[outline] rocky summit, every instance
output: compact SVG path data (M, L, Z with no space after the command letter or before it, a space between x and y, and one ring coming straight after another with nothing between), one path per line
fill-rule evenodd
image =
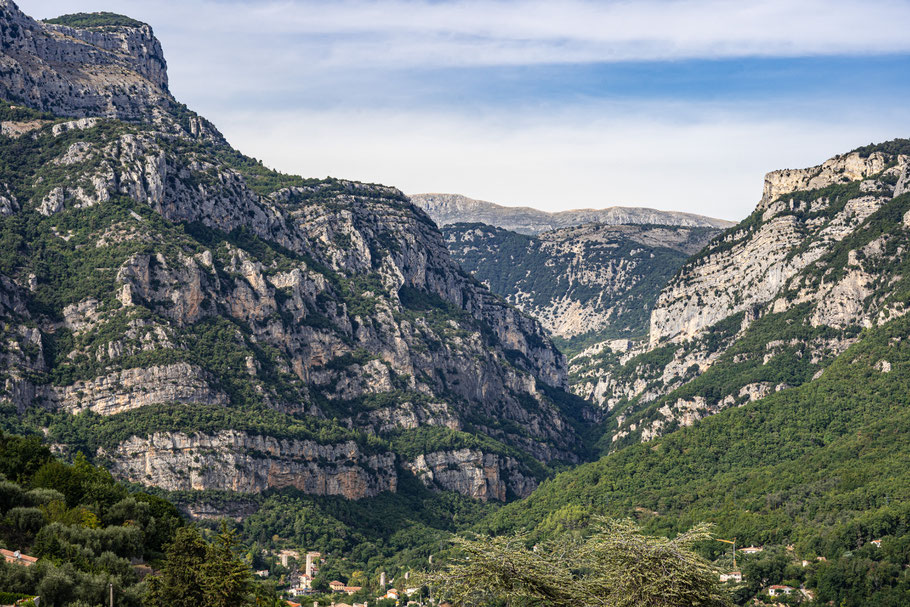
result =
M402 475L412 475L434 490L453 491L481 499L503 500L529 494L554 462L577 462L584 454L585 403L568 394L567 363L538 322L497 297L454 263L434 222L395 188L340 180L312 180L276 173L229 147L211 125L176 102L168 91L164 56L149 26L116 16L64 17L45 24L33 20L3 0L0 132L0 400L22 429L41 430L57 449L87 452L123 479L171 490L228 490L251 493L288 486L309 494L360 498L396 490Z

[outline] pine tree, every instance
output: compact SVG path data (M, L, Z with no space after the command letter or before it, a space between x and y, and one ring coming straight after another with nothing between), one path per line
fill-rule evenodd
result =
M165 563L160 574L149 578L145 602L150 607L199 607L206 604L201 575L206 561L208 545L195 527L185 527L178 530L173 541L167 549Z
M206 563L202 570L207 607L239 607L250 604L250 593L252 589L252 578L249 566L237 556L238 544L234 530L229 530L223 521L220 531L214 542L208 545Z

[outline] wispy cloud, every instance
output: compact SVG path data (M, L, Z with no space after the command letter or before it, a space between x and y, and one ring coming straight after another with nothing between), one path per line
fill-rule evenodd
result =
M19 0L22 9L38 18L76 11L111 10L151 22L164 45L174 94L211 119L242 149L281 169L310 176L332 175L394 184L407 191L454 191L503 203L531 204L550 209L627 204L700 212L733 219L747 215L759 195L764 171L811 164L857 145L909 134L910 114L904 101L910 94L910 3L905 0L641 0L635 1L439 0Z
M272 1L96 0L92 6L126 12L187 32L195 30L202 40L227 36L280 38L291 59L295 59L294 38L306 48L321 47L322 53L307 53L308 63L329 66L373 66L508 65L757 56L797 56L834 54L907 52L910 48L910 4L903 0L762 0L744 3L727 0L655 0L603 2L519 0L420 1ZM44 15L75 9L73 0L23 0L22 5Z

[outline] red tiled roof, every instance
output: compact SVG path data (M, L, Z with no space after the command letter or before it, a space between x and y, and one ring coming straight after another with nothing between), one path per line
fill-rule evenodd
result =
M0 549L0 554L4 557L7 562L20 564L28 566L35 564L38 560L38 558L22 554L18 551L12 551L4 549Z

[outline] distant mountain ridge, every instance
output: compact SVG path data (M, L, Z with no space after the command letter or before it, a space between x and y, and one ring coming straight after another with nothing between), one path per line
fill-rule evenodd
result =
M734 222L695 214L638 207L610 207L602 209L578 209L552 213L528 207L510 207L473 199L457 194L426 193L410 195L411 202L426 212L440 227L455 223L483 223L524 234L532 235L551 230L593 223L609 225L636 225L641 224L689 227L709 227L725 229L733 226Z

